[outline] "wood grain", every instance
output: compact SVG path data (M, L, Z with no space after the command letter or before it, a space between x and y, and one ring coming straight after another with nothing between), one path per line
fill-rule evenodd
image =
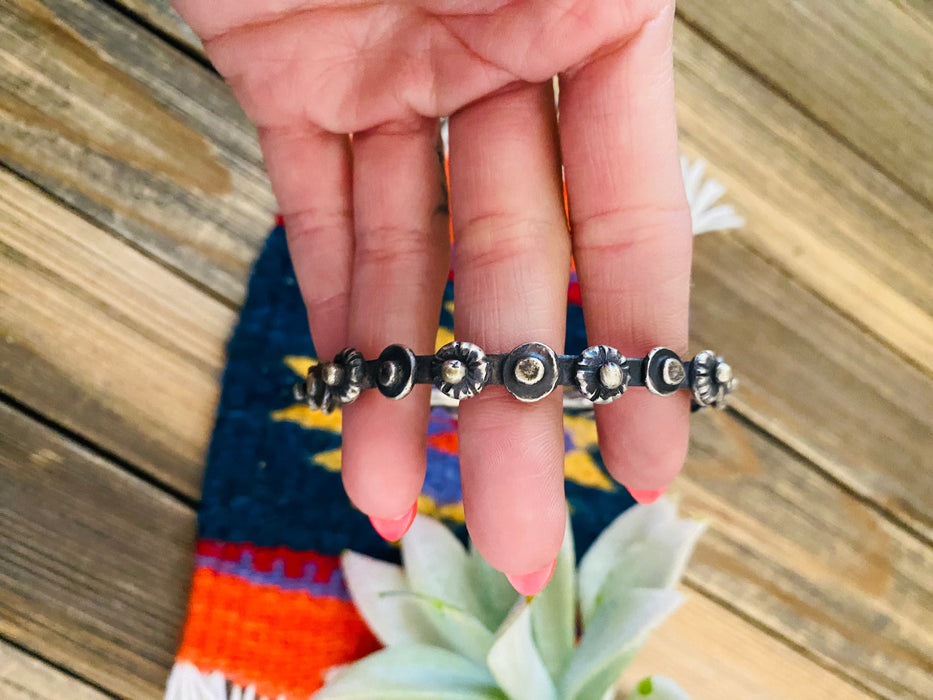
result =
M72 444L50 430L0 404L0 475L6 487L0 494L0 534L10 546L0 550L0 633L116 693L137 700L158 698L171 661L189 576L194 513L152 487ZM862 698L852 686L700 595L688 592L688 603L653 638L636 668L673 675L699 698L745 697ZM754 691L754 695L722 695L724 688ZM678 655L663 659L663 649L677 649Z
M682 587L686 602L665 623L652 634L621 680L622 699L644 678L650 675L662 675L673 679L695 700L786 700L790 698L797 700L863 700L872 697L814 664L801 664L801 655L700 594Z
M740 3L723 0L678 0L678 13L736 56L816 118L929 203L933 202L933 11L928 1L894 2L890 0L846 0L839 2L768 0Z
M174 653L186 605L186 593L191 570L195 523L194 513L187 507L4 405L0 407L0 541L0 635L117 694L132 699L160 697Z
M190 51L203 57L203 48L200 40L175 11L171 6L170 0L117 0L116 4L123 7L177 42L185 47Z
M107 700L113 696L104 694L79 680L66 674L44 662L27 654L0 640L0 698L7 700Z
M0 389L142 469L161 482L194 498L199 492L203 455L218 394L217 379L223 365L223 346L235 316L229 309L143 255L72 214L8 172L0 171L0 301L0 332L5 340L0 357Z
M695 350L710 346L729 358L742 382L733 402L737 410L863 497L876 503L930 540L933 535L933 472L930 468L933 450L933 380L848 321L797 282L744 247L737 236L728 234L699 237L694 248L691 346Z
M681 499L685 514L711 523L692 560L687 580L694 587L728 603L845 676L881 695L892 697L933 697L933 675L929 674L933 650L933 592L929 585L933 550L812 469L789 450L730 413L713 412L694 420L690 452L684 474L670 486L673 497Z
M933 375L933 229L933 213L762 84L700 38L685 23L676 24L675 62L677 67L678 117L684 150L711 162L711 173L728 187L728 199L749 222L736 236L761 255L816 292L830 304L925 371Z
M17 0L0 5L0 157L7 165L141 249L235 303L243 298L245 275L276 210L262 166L254 132L220 78L105 5L88 2Z

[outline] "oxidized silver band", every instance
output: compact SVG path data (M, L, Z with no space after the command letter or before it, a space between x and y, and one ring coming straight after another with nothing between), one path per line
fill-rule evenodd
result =
M377 359L365 360L359 351L347 347L332 360L312 366L305 381L295 385L295 399L327 414L339 405L352 403L364 389L377 388L387 398L400 399L408 395L415 384L431 384L451 399L463 399L476 395L488 385L503 385L517 399L527 402L539 401L559 386L575 390L591 403L602 404L616 400L630 387L644 387L658 396L668 396L681 389L691 390L693 411L707 406L724 407L727 395L734 391L738 383L729 365L712 351L704 350L685 363L673 350L662 347L654 348L643 358L627 359L616 349L606 345L591 346L578 355L556 355L552 349L542 343L532 342L518 346L509 353L487 354L476 344L455 340L431 355L416 355L404 345L391 345L385 348Z

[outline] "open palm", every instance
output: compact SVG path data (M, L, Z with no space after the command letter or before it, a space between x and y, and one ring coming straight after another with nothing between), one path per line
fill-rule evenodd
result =
M445 177L437 155L438 117L450 115L450 208L456 240L456 337L498 354L532 339L562 349L570 253L576 258L589 343L606 343L634 357L659 344L685 352L691 247L690 223L677 156L671 49L673 3L665 0L411 0L359 3L316 0L176 0L175 6L204 41L206 51L257 126L272 185L285 218L289 244L318 354L326 359L348 344L373 358L389 343L403 343L419 354L431 354L450 255ZM532 405L516 401L495 385L459 406L459 446L465 511L471 538L490 563L507 573L520 591L532 594L546 582L564 530L562 402L559 391ZM405 530L424 477L430 387L422 385L395 405L376 392L365 392L343 411L343 479L350 498L391 539ZM688 406L685 395L665 399L634 391L619 402L595 407L600 444L607 469L640 500L653 500L682 467L687 440ZM571 206L569 228L563 206L561 165ZM560 77L559 129L551 79Z

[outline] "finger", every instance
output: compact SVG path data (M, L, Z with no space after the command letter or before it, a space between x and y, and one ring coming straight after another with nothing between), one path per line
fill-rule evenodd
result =
M328 133L312 126L260 129L259 138L267 169L284 221L288 245L299 287L308 310L309 324L318 357L328 359L346 345L353 241L353 223L351 193L351 162L348 136Z
M560 78L560 131L569 202L573 245L589 342L617 347L626 356L642 356L655 346L664 345L683 355L687 345L689 283L692 242L689 208L686 202L678 156L671 53L673 10L670 6L662 14L644 24L626 45ZM685 391L669 397L660 397L635 389L611 404L596 406L595 413L603 458L610 472L641 500L654 500L682 467L687 446L689 402Z
M541 341L559 353L563 350L570 245L563 208L552 87L548 84L522 86L490 97L453 115L449 124L452 217L454 225L456 298L455 337L477 344L488 353L507 352L528 341ZM562 393L558 389L537 403L523 403L510 396L502 386L487 386L481 393L462 402L459 409L459 448L465 512L470 535L480 552L493 566L513 576L546 571L560 548L566 518L563 485L564 441L562 427Z
M356 243L350 311L349 344L368 358L377 357L385 346L396 343L406 345L417 354L431 354L434 350L442 296L449 269L449 222L437 119L417 119L415 123L384 127L354 135L354 206ZM430 386L418 385L405 399L395 402L376 391L363 391L357 400L344 408L342 473L346 491L356 506L373 518L377 530L389 539L397 539L407 527L425 475L427 430L430 408Z

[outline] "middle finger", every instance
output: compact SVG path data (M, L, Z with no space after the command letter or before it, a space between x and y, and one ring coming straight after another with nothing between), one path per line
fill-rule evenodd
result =
M451 117L449 126L451 197L455 254L456 339L478 344L487 354L508 352L524 342L540 341L560 355L563 349L570 256L570 241L563 206L553 90L550 82L536 85L523 84L470 105ZM563 537L565 518L563 479L564 452L562 394L559 386L541 401L526 404L509 395L504 386L493 386L462 402L459 411L459 449L465 513L470 535L481 554L495 567L505 572L519 591L529 595L546 582Z

